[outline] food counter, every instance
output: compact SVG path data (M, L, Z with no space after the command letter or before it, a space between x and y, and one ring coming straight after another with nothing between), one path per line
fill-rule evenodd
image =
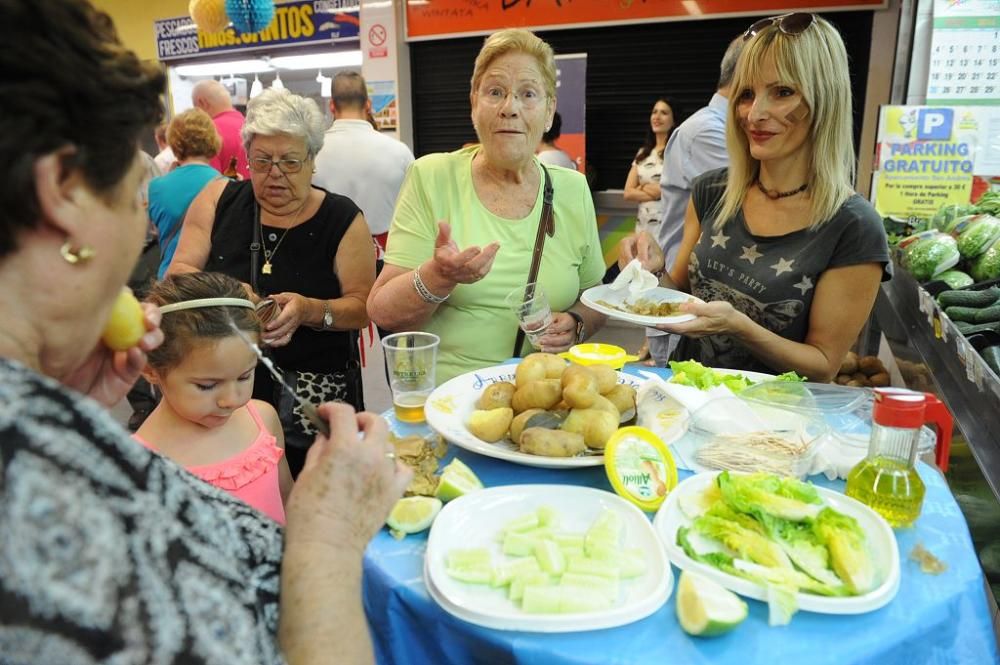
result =
M946 403L995 497L1000 501L1000 380L971 345L940 310L929 293L920 286L911 274L897 265L893 279L883 284L875 306L875 321L884 334L896 359L907 387L936 394Z
M534 663L546 664L674 662L693 663L766 663L807 660L811 663L893 663L934 662L947 663L996 662L997 652L982 576L961 511L939 471L919 463L919 473L928 487L923 512L913 528L895 530L899 561L899 593L882 608L854 615L799 611L787 627L769 627L767 603L750 600L750 616L732 632L716 638L694 638L680 630L673 595L649 616L618 627L562 633L525 632L482 627L456 618L433 600L424 582L427 532L396 540L385 529L374 538L365 555L364 602L380 662L397 664ZM451 447L445 460L458 456L489 487L534 484L581 486L611 491L603 467L550 469L522 465ZM918 543L945 562L948 570L937 576L925 573L908 557ZM397 434L428 433L425 426L404 425L386 415ZM817 485L843 491L843 482L812 477ZM669 370L656 370L664 377ZM683 470L682 479L692 475Z

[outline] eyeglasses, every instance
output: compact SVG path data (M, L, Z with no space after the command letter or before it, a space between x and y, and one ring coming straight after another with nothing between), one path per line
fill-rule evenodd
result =
M815 16L811 13L796 12L783 15L761 19L751 25L745 32L743 36L744 41L749 40L757 34L772 25L776 24L781 32L788 35L798 35L802 33L812 25L815 21Z
M248 159L250 169L254 172L259 173L267 173L271 171L272 167L276 165L281 172L285 174L294 174L300 172L306 160L292 159L281 159L275 160L257 157Z
M509 96L520 102L521 106L526 109L532 109L536 107L546 99L545 94L529 88L519 92L509 91L497 86L491 86L480 90L477 94L484 102L492 106L499 106L503 105Z

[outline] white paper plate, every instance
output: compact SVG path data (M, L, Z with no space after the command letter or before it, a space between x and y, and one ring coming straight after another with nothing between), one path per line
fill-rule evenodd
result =
M568 632L592 630L624 625L643 618L658 610L669 597L673 587L673 573L648 518L636 507L612 493L591 488L557 485L515 485L486 489L469 494L446 504L435 520L428 538L425 559L425 582L429 592L444 610L465 621L495 629L537 632ZM526 613L507 598L506 589L495 589L485 585L465 584L448 576L445 569L447 553L453 549L483 547L491 549L497 562L504 559L496 535L507 521L536 510L539 506L548 506L556 510L561 520L561 531L583 533L605 509L612 510L621 517L625 533L624 548L641 548L647 555L647 570L644 576L621 582L621 595L616 607L598 612L551 615Z
M638 299L649 300L657 302L685 302L691 300L698 302L704 302L688 294L659 286L640 295L633 295L626 289L618 291L611 291L610 285L602 284L586 290L581 295L581 302L591 309L603 313L611 318L646 326L653 326L661 324L679 323L692 320L697 317L691 314L682 314L665 317L657 317L634 314L601 304L597 301L604 301L612 305L619 306L626 300L633 302Z
M866 594L850 597L826 597L810 593L797 593L799 610L829 614L860 614L875 610L889 603L896 595L900 581L900 563L897 543L892 529L884 519L864 504L833 490L817 486L817 490L826 505L857 520L860 527L865 531L879 582L878 586ZM711 566L692 560L675 541L679 526L690 526L691 521L680 508L680 502L685 495L703 491L716 480L717 472L696 474L682 482L670 493L654 519L654 527L671 562L680 569L698 572L739 594L767 602L767 592L765 588L748 580L731 575Z
M475 403L484 389L490 384L505 381L514 382L517 364L506 364L467 373L447 381L432 392L425 405L425 416L428 424L448 441L464 449L484 455L524 465L548 468L571 468L601 466L604 461L603 455L591 455L567 458L539 456L520 452L515 444L507 438L492 444L473 436L464 425L475 408ZM637 377L618 372L619 382L638 388L642 381Z

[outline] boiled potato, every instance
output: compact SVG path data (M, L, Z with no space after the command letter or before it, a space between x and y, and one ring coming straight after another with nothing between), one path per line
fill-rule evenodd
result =
M595 409L573 409L561 426L562 431L574 432L582 435L587 446L596 449L603 449L609 439L617 430L619 425L618 416L607 411Z
M623 384L616 384L612 390L604 394L604 397L614 405L622 416L631 417L630 413L634 415L636 407L636 390L631 386Z
M517 365L515 372L515 384L518 389L530 383L541 380L546 379L546 361L541 358L541 354L529 354L522 362Z
M605 365L592 365L587 367L595 378L597 382L598 390L600 394L605 395L613 389L618 384L618 373L613 369Z
M559 379L542 379L533 381L524 385L519 384L512 398L511 406L516 414L532 408L550 409L561 400L561 391Z
M588 408L592 406L599 395L597 382L593 375L587 368L577 365L572 365L563 372L561 379L563 400L572 408Z
M499 408L506 408L511 406L512 397L515 391L515 385L509 382L501 382L492 384L485 389L478 400L475 405L477 409L488 410Z
M471 414L467 423L468 430L479 439L492 443L504 438L511 424L513 417L513 410L508 407L489 410L476 410Z
M886 369L880 359L875 356L864 356L859 361L859 370L867 376L870 376L881 373L886 373Z
M852 375L859 370L859 356L854 352L852 351L847 353L842 363L839 374Z
M510 438L515 444L519 444L522 433L528 420L533 416L540 413L544 413L543 409L533 408L535 409L529 409L521 413L514 417L509 427L510 433Z
M565 431L533 427L524 430L521 435L520 445L520 451L529 454L552 457L571 457L586 451L586 445L581 434Z
M546 374L545 378L556 379L560 378L567 365L567 361L555 354L539 352L528 355L525 359L533 358L543 363L546 369Z
M614 404L606 396L599 395L591 408L606 411L613 414L618 418L620 418L622 414Z
M117 297L112 307L108 321L102 334L102 339L109 348L115 351L125 351L135 346L146 332L144 313L139 302L128 288L123 288Z
M890 385L890 377L888 373L884 372L880 372L869 377L870 384L874 387L886 387Z

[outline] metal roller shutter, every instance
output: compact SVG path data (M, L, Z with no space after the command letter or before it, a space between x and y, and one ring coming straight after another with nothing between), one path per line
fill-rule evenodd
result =
M596 173L594 190L622 189L633 156L642 143L653 101L661 94L673 99L685 116L706 104L715 88L720 60L730 39L743 31L754 19L743 17L711 20L654 23L538 32L559 53L587 52L587 160ZM453 150L476 139L470 121L469 86L475 57L482 44L483 37L410 43L415 154ZM841 30L850 59L854 100L855 148L860 135L871 38L872 12L835 12L823 15Z

